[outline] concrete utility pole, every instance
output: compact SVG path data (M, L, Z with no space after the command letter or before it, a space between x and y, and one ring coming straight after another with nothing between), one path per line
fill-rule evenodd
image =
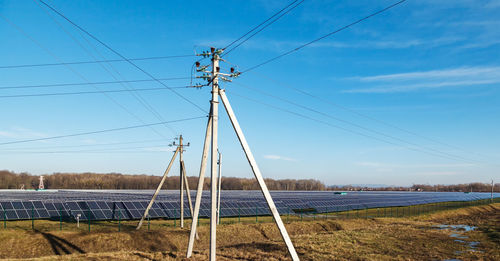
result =
M184 188L187 195L191 216L193 216L193 209L190 194L189 186L186 174L185 165L183 159L183 152L185 152L184 147L190 146L190 143L184 144L182 135L175 139L179 139L179 145L174 142L168 146L177 146L174 154L164 174L162 179L155 192L147 208L136 229L140 229L145 218L147 218L149 211L152 206L162 187L178 153L179 155L180 179L180 212L181 228L183 228L184 218ZM196 234L196 239L198 239L198 234Z
M225 94L225 91L219 88L219 79L226 81L230 81L229 77L237 77L240 73L235 73L233 67L230 74L220 72L219 62L223 60L219 57L223 50L212 48L210 52L203 52L200 56L212 58L211 71L206 70L210 66L200 66L200 62L196 62L197 72L204 72L203 76L197 77L207 80L208 84L212 84L212 95L210 112L207 126L200 170L200 173L193 217L187 251L187 258L191 257L197 228L198 216L203 188L204 176L208 155L208 147L211 139L211 203L210 226L210 261L216 260L216 244L217 208L217 171L218 107L218 98L220 97L242 147L267 203L284 241L293 260L299 260L298 256L283 223L269 192L240 126Z
M183 158L183 152L185 152L184 147L187 147L191 144L184 145L183 142L183 138L181 134L178 139L179 139L179 144L176 144L174 140L173 145L177 145L180 149L179 150L179 156L180 176L179 174L180 180L180 227L184 229L184 188L188 186L187 181L187 177L185 177L184 163ZM189 199L190 197L189 191L187 188L186 192L188 196Z

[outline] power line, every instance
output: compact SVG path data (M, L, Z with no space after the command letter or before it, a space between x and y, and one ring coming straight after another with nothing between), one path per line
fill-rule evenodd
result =
M28 142L40 141L56 139L72 137L79 136L95 134L110 132L126 130L146 127L166 124L167 123L174 123L192 120L197 119L205 118L208 116L201 116L197 117L194 117L175 120L161 122L153 123L138 125L124 127L108 129L88 132L83 132L72 134L62 135L42 138L30 139L22 140L7 142L0 143L0 146L11 144L27 143Z
M119 62L124 62L127 60L121 59L104 59L106 60L83 61L66 62L58 63L50 63L32 64L12 65L8 65L0 66L0 69L27 68L30 67L42 67L55 66L76 65L87 64ZM135 58L131 58L128 60L135 61L158 60L177 58L190 57L195 57L195 55L175 55L171 56L159 56L147 57Z
M142 72L155 81L167 88L169 88L167 85L157 79L152 75L118 52L105 43L100 40L92 34L74 22L68 18L63 14L55 9L53 7L46 3L42 0L39 1L46 6L51 10L60 16L71 24L102 45L111 51L130 64L134 67ZM205 109L204 109L179 93L172 89L170 89L173 93L187 102L191 104L200 110L200 111L205 112Z
M176 87L172 87L166 88L162 87L154 88L129 89L109 90L90 91L70 92L50 93L28 94L6 95L0 95L0 99L9 98L34 97L53 96L75 95L90 94L116 93L122 92L126 92L135 91L133 92L148 91L166 90L175 89L184 89L189 88L194 86L178 86Z
M89 153L110 152L116 152L120 153L124 150L139 149L163 148L168 147L168 145L167 145L157 145L153 146L143 146L127 147L117 148L95 149L73 150L50 151L36 151L31 150L25 151L21 150L15 151L3 151L1 152L12 154L49 154L70 153ZM155 151L158 152L160 151Z
M425 147L415 143L407 141L403 139L375 130L360 125L347 120L345 120L327 113L322 112L304 105L288 100L280 96L280 97L273 95L255 88L250 87L239 83L235 83L245 88L247 88L278 100L280 100L295 106L315 113L329 118L360 129L398 141L404 143L414 146L418 147L421 149L445 155L459 159L468 161L472 160L459 156L445 152L440 151L436 149L430 148Z
M69 32L55 19L51 13L40 5L40 3L35 1L42 11L43 10L58 26L58 27L89 55L96 61L97 59L92 52L88 50L85 46ZM156 111L153 106L152 106L138 93L130 91L129 93L147 110L160 121L165 121L161 114ZM98 49L88 41L80 31L79 32L81 37L86 41L89 46L93 48L96 53L102 58L104 57ZM105 66L101 63L98 65L107 72L114 80L118 81L119 79ZM124 79L121 73L117 70L115 68L112 63L107 63L110 68L119 76ZM164 125L168 130L172 132L175 137L178 133L170 126ZM126 89L131 89L128 83L119 83Z
M405 146L400 146L402 145L390 141L353 130L321 120L299 113L286 109L277 106L262 102L258 100L254 99L232 92L231 91L232 95L240 97L262 105L272 108L276 110L284 112L303 118L319 123L351 133L371 139L386 143L411 150L427 154L439 157L459 161L464 159L456 159L458 158L431 152L417 148ZM467 159L466 159L468 161L472 161Z
M372 17L384 12L406 1L407 0L402 0L400 1L395 3L382 9L362 18L356 21L342 27L334 31L324 35L311 41L284 53L277 56L273 58L267 60L261 63L251 67L241 72L244 73L253 70L259 67L278 59L299 50L307 46L323 39L346 29Z
M148 79L138 79L137 80L133 80L111 81L103 81L91 82L69 83L46 84L34 85L29 85L7 86L0 86L0 90L3 89L18 89L35 88L58 87L71 86L94 85L116 84L125 83L152 82L156 80ZM190 77L172 77L170 78L159 78L157 79L161 81L178 80L190 79Z
M298 3L287 10L286 9L298 1L299 0L295 0L280 10L260 24L252 29L248 32L231 43L227 46L223 48L224 50L235 43L243 38L263 25L264 25L264 26L254 33L223 54L222 54L221 58L222 57L228 54L240 46L254 36L275 22L305 1L306 0L303 0ZM280 14L280 13L282 13L282 14L269 23L265 25L264 24L276 16ZM286 10L283 14L282 12L285 10Z
M246 36L251 33L258 28L273 18L299 0L295 0L277 12L272 16L267 19L240 37L229 44L225 47L222 49L226 49Z
M58 61L62 62L62 60L54 53L48 49L32 37L16 24L0 14L0 18L4 19L7 23L13 27L31 41ZM102 94L104 95L116 105L142 123L146 123L141 118L131 111L125 106L121 104L116 100L112 97L105 93ZM65 65L66 68L86 82L90 81L83 75L77 71L73 69L70 65ZM161 137L165 138L165 136L153 128L150 129ZM92 87L99 91L100 90L96 86L92 85Z
M422 139L436 143L450 148L459 150L466 153L480 155L484 157L485 155L475 152L471 152L467 151L462 148L443 142L433 138L427 137L417 133L395 125L366 114L364 114L353 109L340 105L322 97L311 93L299 88L294 87L280 82L260 73L256 73L262 77L267 79L282 87L290 89L295 91L303 95L308 96L322 102L343 110L354 114L358 116L378 123L398 130Z
M94 147L101 146L113 146L118 145L133 144L148 143L152 143L163 142L166 140L164 139L155 139L151 140L134 141L126 142L120 142L98 143L89 144L69 145L48 146L26 147L11 147L3 148L2 151L14 151L20 150L47 149L68 148Z

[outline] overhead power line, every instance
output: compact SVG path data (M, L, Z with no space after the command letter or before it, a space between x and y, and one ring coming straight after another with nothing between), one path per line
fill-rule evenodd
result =
M208 116L197 116L199 117L194 117L174 120L161 122L152 123L139 125L129 126L102 130L86 132L82 132L73 134L69 134L56 136L41 138L21 140L16 141L6 142L0 143L0 146L11 144L27 143L28 142L40 141L56 139L72 137L79 136L95 134L126 130L146 127L166 124L167 123L174 123L192 120L204 118Z
M57 87L72 86L95 85L115 84L126 83L151 82L155 81L156 80L148 79L139 79L135 80L131 80L113 81L104 81L90 82L68 83L47 84L33 85L28 85L6 86L0 86L0 90L3 89L19 89L36 88ZM173 77L171 78L159 78L157 79L161 81L178 80L190 79L190 77Z
M309 42L299 46L291 50L277 56L273 58L267 60L261 63L251 67L241 72L241 73L245 73L271 62L297 51L305 47L323 39L337 33L347 29L350 27L355 25L361 22L386 11L401 4L407 0L401 0L369 15L362 18L335 30L331 32L313 40Z
M60 150L56 151L28 150L6 151L1 151L9 154L54 154L77 153L95 153L114 152L119 153L124 152L124 150L150 149L157 148L165 148L169 145L155 145L153 146L143 146L127 147L115 148L93 149L71 150ZM150 151L140 150L139 152L165 152L157 150L155 151Z
M5 17L0 13L0 17L4 20L10 25L39 47L46 52L56 60L62 63L63 61L53 52L47 48L31 36L26 32L19 26ZM145 124L145 121L143 120L126 106L123 105L111 96L105 93L102 94L106 97L116 105L142 123ZM85 76L74 69L69 65L64 65L67 69L73 73L86 82L90 82ZM161 137L166 138L163 134L151 127L149 128ZM93 85L90 85L94 88L99 91L99 88Z
M93 39L124 60L140 71L147 75L149 77L154 80L158 83L167 88L169 88L167 85L157 79L151 74L118 52L105 43L89 32L71 20L63 14L42 0L39 1L46 6L55 13L57 14L74 26L87 35ZM172 92L182 99L194 106L201 111L205 113L205 109L204 109L189 99L179 93L173 89L170 89Z
M322 124L338 129L340 129L349 133L361 136L399 147L402 147L411 150L439 157L453 160L458 161L467 161L472 162L470 161L478 162L473 160L468 159L458 158L455 156L450 156L445 154L441 154L430 151L420 149L420 148L405 146L385 139L370 135L354 130L325 121L302 114L288 109L283 108L270 104L232 92L231 93L232 95L240 97L251 101L271 108L280 111L284 112Z
M154 139L150 140L141 140L137 141L119 142L97 143L88 144L68 145L45 146L27 147L10 147L2 148L2 151L8 151L29 150L52 149L69 148L95 147L103 146L105 147L109 146L124 145L133 144L154 143L163 142L166 140L164 139Z
M176 87L172 87L166 88L162 87L152 88L130 89L109 90L89 91L71 92L49 93L28 94L6 95L0 95L0 99L7 98L11 98L32 97L55 96L75 95L90 94L116 93L123 92L127 92L134 91L132 92L146 91L150 91L165 90L187 88L192 87L194 86L178 86Z
M280 10L260 24L249 31L231 43L227 46L223 48L224 50L228 48L254 31L260 27L262 27L260 29L239 43L234 47L227 51L222 54L222 57L227 55L235 49L237 48L254 36L266 28L294 9L299 5L305 1L305 0L300 1L300 2L293 6L292 5L296 3L299 0L295 0ZM276 17L275 19L268 23L267 22L274 18L275 16ZM288 7L292 6L291 8Z
M467 161L471 161L471 159L466 158L449 153L445 152L432 148L425 147L421 145L417 144L413 142L407 141L398 137L365 127L356 123L338 117L298 103L291 101L280 96L273 95L261 90L254 88L239 83L235 83L245 88L250 89L257 92L269 97L282 101L302 109L313 112L320 115L334 120L363 130L378 135L419 148L426 151L432 151L432 152Z
M99 59L87 48L85 47L83 43L71 34L53 15L50 11L45 8L37 1L35 1L41 10L45 12L50 19L56 23L59 28L67 35L83 50L91 57L95 60ZM159 121L166 121L163 117L147 100L142 97L140 93L129 91L130 95L134 98L148 111ZM126 79L121 73L114 67L112 63L105 63L109 66L107 68L103 63L99 63L99 66L112 77L112 78L117 81ZM83 40L87 43L89 47L93 48L94 50L101 59L105 59L104 55L86 38L81 31L77 30ZM177 133L174 128L170 126L165 124L164 126L175 135L176 137ZM132 89L128 83L119 83L126 89Z
M459 150L466 153L475 154L486 156L475 152L470 152L463 149L454 145L443 142L438 140L434 138L427 137L410 130L406 129L376 118L372 116L368 115L347 107L338 104L318 95L315 95L300 88L296 88L287 84L281 83L278 81L260 73L258 73L260 76L269 80L280 86L293 90L301 94L312 98L324 103L354 114L358 116L378 123L395 129L406 133L422 139L454 149Z
M0 69L9 69L20 68L37 67L60 66L70 65L91 64L99 63L122 62L127 62L123 59L110 59L109 60L105 60L83 61L66 62L58 63L49 63L33 64L11 65L6 65L0 66ZM162 56L145 57L137 58L132 58L128 60L135 61L158 60L177 58L190 57L195 57L194 53L193 55L184 55Z

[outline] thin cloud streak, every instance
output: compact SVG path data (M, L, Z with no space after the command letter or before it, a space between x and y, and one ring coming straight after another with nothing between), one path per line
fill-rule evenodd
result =
M434 89L447 87L476 86L500 83L500 67L495 66L489 67L465 67L450 69L411 72L405 73L379 75L360 77L352 77L348 79L357 81L363 84L369 83L386 84L386 85L367 88L343 90L342 93L391 93L415 91L425 89Z
M266 155L262 156L266 159L273 160L279 160L290 161L294 161L296 160L288 157L287 157L276 155Z

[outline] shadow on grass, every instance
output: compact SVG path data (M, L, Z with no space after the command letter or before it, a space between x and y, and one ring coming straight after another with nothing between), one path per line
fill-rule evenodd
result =
M37 230L35 230L35 232L40 233L50 244L55 255L78 253L84 254L85 252L84 250L68 241L66 239L47 233Z

